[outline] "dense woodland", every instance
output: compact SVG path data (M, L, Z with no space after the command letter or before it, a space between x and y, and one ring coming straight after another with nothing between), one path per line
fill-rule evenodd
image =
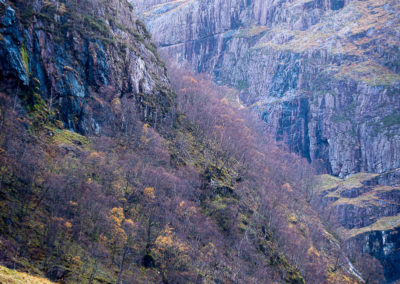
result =
M315 197L312 184L314 171L307 161L277 145L265 130L265 125L248 110L237 104L233 90L215 85L209 76L196 74L171 65L168 70L175 101L162 122L149 120L141 114L138 100L128 96L110 96L96 97L97 104L111 113L98 135L87 135L68 129L62 119L59 108L50 100L40 96L38 86L33 82L28 87L19 85L17 90L3 90L0 95L0 263L8 267L44 276L52 280L68 283L283 283L356 283L357 279L350 273L339 242L325 227L312 207ZM367 283L379 283L381 275L376 262L364 257L364 270L371 275Z

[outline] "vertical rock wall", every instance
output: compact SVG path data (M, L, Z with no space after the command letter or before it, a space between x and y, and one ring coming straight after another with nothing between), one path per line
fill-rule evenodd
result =
M399 44L400 11L399 4L393 0L369 1L318 0L310 1L230 1L224 0L182 1L158 1L159 5L142 7L141 13L161 49L179 62L189 62L197 71L214 73L218 82L230 85L240 90L242 102L254 108L267 122L278 138L287 142L290 148L322 166L325 171L342 177L360 171L383 172L400 167L400 118L398 114L400 103ZM308 104L308 109L304 110L304 104Z
M126 1L108 1L106 5L98 0L72 1L58 1L46 2L34 0L30 1L0 1L1 16L0 27L0 70L1 76L0 91L13 92L19 90L26 95L26 99L34 101L40 97L59 111L58 117L69 129L91 134L100 132L103 125L111 125L115 113L108 107L112 101L125 97L135 101L144 119L152 123L163 118L173 103L165 69L159 59L149 35L142 24L136 21L132 6Z

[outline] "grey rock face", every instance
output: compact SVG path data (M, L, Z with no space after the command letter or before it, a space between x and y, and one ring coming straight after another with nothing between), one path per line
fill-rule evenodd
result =
M393 185L380 185L381 181L390 181L386 173L381 175L373 174L360 173L343 180L326 175L323 175L318 178L319 182L317 186L318 197L314 200L316 207L320 207L320 211L330 220L332 224L336 224L339 233L345 242L351 253L358 252L369 253L378 259L381 263L384 269L385 277L388 282L400 279L399 261L400 257L399 249L400 241L399 235L400 225L400 187Z
M4 75L15 73L25 86L29 84L28 70L25 68L21 53L25 50L23 48L20 44L22 38L16 25L17 21L15 10L9 6L4 8L4 14L1 19L2 31L2 40L0 46L0 56L2 59L1 70Z
M352 239L347 243L348 247L354 249L355 246L358 249L371 254L381 261L382 264L385 268L385 276L387 283L392 283L398 280L400 267L400 254L396 252L400 249L400 240L399 236L400 232L400 227L394 230L390 230L376 231L362 234ZM360 244L362 244L360 249Z
M361 171L384 172L400 167L400 119L398 114L400 105L399 44L400 10L398 2L390 0L380 1L325 1L321 0L305 1L273 1L255 0L247 1L233 0L182 1L156 1L153 6L147 1L138 1L139 12L146 22L159 46L169 57L181 62L189 62L196 71L214 73L218 82L230 85L240 90L242 102L254 108L266 121L277 138L286 142L293 151L300 153L332 174L342 176Z
M54 1L44 4L40 1L14 1L13 6L17 11L13 9L8 1L0 5L0 71L2 78L0 85L0 91L16 89L19 84L24 92L31 93L33 89L46 101L59 111L61 119L67 128L86 133L98 133L102 127L114 119L114 112L106 106L115 99L128 98L135 101L143 118L150 122L159 122L165 117L167 110L171 105L169 84L165 69L159 59L149 35L142 25L133 14L133 7L124 1L112 0L105 4L96 0L89 0L74 2Z

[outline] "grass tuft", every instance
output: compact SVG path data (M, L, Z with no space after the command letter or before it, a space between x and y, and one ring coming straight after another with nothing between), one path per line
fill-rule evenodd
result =
M0 265L0 283L7 284L48 284L55 283L43 278L37 276L33 276L26 273L10 269Z

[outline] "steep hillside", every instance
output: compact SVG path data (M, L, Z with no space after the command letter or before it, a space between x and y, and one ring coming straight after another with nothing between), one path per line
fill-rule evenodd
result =
M257 109L279 139L286 140L292 149L310 160L323 163L329 173L342 176L361 171L384 172L399 167L399 121L396 112L400 105L398 96L400 80L399 51L400 4L396 1L255 1L227 1L223 0L189 1L169 1L152 7L138 5L143 9L142 15L160 48L179 61L188 61L197 71L215 73L217 81L233 86L240 90L243 102Z
M338 240L325 229L318 215L310 206L313 172L299 156L282 151L269 137L264 126L244 108L230 103L231 90L217 86L206 76L170 67L171 82L144 25L136 19L133 6L124 0L49 1L45 0L17 1L0 1L0 263L5 266L65 283L303 283L358 283L364 280L343 252ZM355 258L374 278L377 283L381 280L380 270L372 263L361 262ZM17 282L24 274L2 268Z
M232 86L239 91L241 102L255 110L266 123L276 139L307 159L321 171L342 178L362 172L380 174L376 187L399 186L400 126L399 114L400 102L400 33L400 5L398 1L389 0L375 1L342 0L276 1L179 0L175 1L139 1L137 7L163 53L168 57L181 63L188 62L195 70L214 74L218 83ZM400 273L396 265L399 255L397 245L387 246L380 241L373 248L365 249L377 235L389 233L395 235L399 227L396 222L382 233L377 226L368 226L383 216L398 220L398 195L389 194L383 197L379 194L374 197L377 206L363 204L339 205L338 201L329 206L338 209L337 219L330 218L333 223L348 227L356 223L358 228L364 228L363 237L358 237L357 246L381 259L389 279L400 279ZM346 234L341 234L343 239L347 239ZM369 218L368 222L359 220Z
M0 282L4 284L51 284L52 282L46 279L29 275L25 273L18 272L11 269L6 268L2 266L0 266Z

